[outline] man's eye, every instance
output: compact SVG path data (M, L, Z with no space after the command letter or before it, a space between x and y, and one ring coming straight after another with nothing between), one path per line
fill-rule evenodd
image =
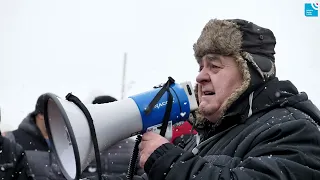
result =
M203 66L200 66L198 72L201 72L203 68Z
M210 67L213 68L220 68L220 67L213 64L211 64Z

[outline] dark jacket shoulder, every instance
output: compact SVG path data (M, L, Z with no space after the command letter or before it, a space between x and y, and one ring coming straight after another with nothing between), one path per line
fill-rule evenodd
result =
M33 177L29 167L28 166L27 158L22 147L19 145L15 143L4 137L0 136L0 179L9 180L33 180Z
M28 159L28 163L31 170L35 178L41 180L55 179L56 180L61 179L65 179L57 162L57 156L56 158L52 152L51 154L50 148L45 140L36 124L32 112L22 121L17 130L11 132L7 132L3 134L13 141L22 146L25 152L25 155Z

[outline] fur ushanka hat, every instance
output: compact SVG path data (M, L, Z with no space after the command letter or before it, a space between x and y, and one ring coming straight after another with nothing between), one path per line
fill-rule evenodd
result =
M275 56L274 58L276 41L275 37L272 31L266 28L261 27L251 22L240 19L231 19L223 20L213 19L208 22L203 29L201 34L197 41L193 46L195 58L200 61L202 57L209 53L235 57L243 76L244 81L241 87L236 90L228 99L223 112L222 116L235 101L241 96L249 96L258 86L275 77L276 73L275 64Z

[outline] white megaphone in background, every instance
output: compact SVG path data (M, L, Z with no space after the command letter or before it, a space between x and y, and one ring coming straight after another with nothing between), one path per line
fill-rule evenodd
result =
M167 91L164 91L162 87L158 87L146 92L132 96L126 99L104 104L86 104L85 107L92 117L97 141L99 145L99 151L103 151L117 142L134 135L138 132L145 132L149 129L161 125L167 106L171 104L170 123L173 124L187 120L191 112L196 110L198 106L191 82L186 82L178 84L174 82L168 86ZM94 151L89 124L85 114L75 103L62 99L52 93L47 93L45 97L45 110L44 114L46 126L50 140L52 144L52 150L58 158L58 163L63 173L67 179L78 179L81 173L94 158ZM146 112L151 101L153 101L161 90L163 94L158 100L149 113ZM170 96L173 98L171 103L167 101Z

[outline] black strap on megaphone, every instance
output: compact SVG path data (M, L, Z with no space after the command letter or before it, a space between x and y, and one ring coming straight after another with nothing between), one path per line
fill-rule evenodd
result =
M95 158L97 166L98 179L101 180L102 180L102 174L101 161L100 156L98 143L97 139L94 125L93 120L90 113L83 103L80 100L80 99L70 93L68 93L65 99L71 102L72 102L79 107L84 114L88 122L89 127L90 131L91 139L93 144L95 156Z
M164 137L166 132L169 121L173 103L173 97L170 91L170 86L175 83L175 81L172 77L168 77L168 81L163 85L161 89L156 95L145 110L144 111L146 115L150 114L155 106L164 94L166 92L168 92L168 101L166 106L166 110L164 116L162 120L162 124L161 128L160 135Z
M160 90L149 104L145 110L143 111L146 115L150 114L155 106L164 94L166 92L168 92L168 101L166 106L166 110L164 116L162 120L162 124L160 132L160 135L164 137L166 133L167 128L170 118L173 102L173 97L170 91L170 86L175 83L175 81L172 77L168 77L168 81L164 84ZM139 143L140 143L142 139L141 134L138 134L137 136L135 145L133 151L130 161L128 169L127 180L132 180L134 175L136 171L136 165L138 161L138 153L139 153L138 149Z

